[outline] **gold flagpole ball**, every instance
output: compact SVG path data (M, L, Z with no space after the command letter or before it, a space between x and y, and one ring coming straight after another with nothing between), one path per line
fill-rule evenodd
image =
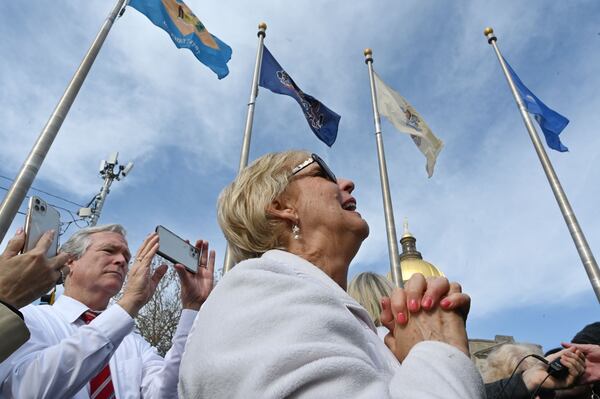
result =
M486 36L486 37L494 32L492 28L490 27L486 27L484 30L484 36Z
M261 22L260 24L259 22L258 29L262 30L266 30L267 28L267 24L265 22Z
M372 49L370 48L366 48L363 53L367 57L372 55Z

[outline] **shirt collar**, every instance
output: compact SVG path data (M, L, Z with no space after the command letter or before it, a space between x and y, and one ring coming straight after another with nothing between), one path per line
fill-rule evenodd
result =
M87 306L73 298L63 294L58 298L52 306L66 321L70 323L74 323L83 313L89 309Z

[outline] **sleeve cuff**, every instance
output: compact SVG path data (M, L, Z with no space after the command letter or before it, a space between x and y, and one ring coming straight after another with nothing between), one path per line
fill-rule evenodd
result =
M134 320L120 305L116 304L110 307L105 311L103 312L89 324L92 325L117 346L123 339L123 338L133 331L134 325Z
M183 309L181 313L176 333L176 335L187 335L191 329L198 313L199 312L194 310L188 309Z

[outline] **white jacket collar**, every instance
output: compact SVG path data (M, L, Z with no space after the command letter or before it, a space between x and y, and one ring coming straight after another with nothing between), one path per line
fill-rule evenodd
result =
M359 304L329 276L318 267L301 257L286 251L280 250L269 250L263 254L261 258L270 261L279 263L286 266L289 270L290 265L295 273L309 278L332 290L337 298L346 305L347 308L357 317L363 320L370 329L376 332L376 328L367 311Z

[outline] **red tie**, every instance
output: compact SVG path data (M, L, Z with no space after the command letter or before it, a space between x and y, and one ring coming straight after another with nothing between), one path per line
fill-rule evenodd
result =
M115 392L111 377L109 365L107 363L100 372L90 380L90 399L110 399L115 398ZM98 313L87 310L81 317L84 322L88 324L98 316Z

